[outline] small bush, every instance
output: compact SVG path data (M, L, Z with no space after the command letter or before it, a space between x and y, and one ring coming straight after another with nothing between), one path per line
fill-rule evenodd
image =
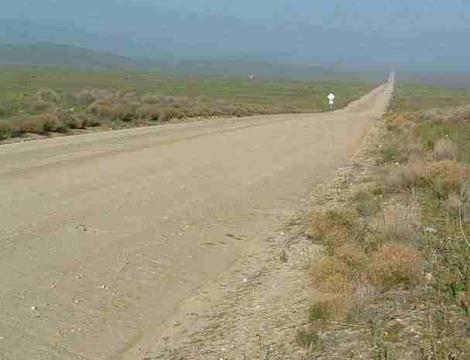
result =
M419 283L421 276L421 256L417 250L407 245L399 243L387 243L380 248L373 256L370 271L370 277L373 284L384 291L390 290L401 286L408 289Z
M46 103L59 103L61 99L60 100L60 95L55 91L51 89L41 89L35 94L35 98L40 101Z
M325 257L313 263L311 270L311 274L314 285L321 290L327 292L327 293L338 294L346 293L350 291L350 285L348 277L349 273L349 269L347 265L338 259L331 257Z
M2 140L7 139L13 136L14 134L15 129L12 123L9 121L0 120L0 140Z
M426 178L427 182L431 187L441 198L445 198L452 192L458 192L466 176L467 169L455 161L444 160L446 161L442 161L429 163L426 169Z
M398 191L410 188L416 186L421 186L424 184L425 176L425 163L418 161L416 162L412 162L406 165L402 165L394 169L388 173L384 179L385 187L387 191L392 192Z
M40 123L42 123L43 131L46 132L57 130L62 126L62 123L61 123L57 114L49 113L45 114L41 114L36 116L36 120Z
M347 303L345 297L341 296L333 296L319 300L312 304L309 310L309 318L310 322L323 321L334 319L339 319L344 318L347 312Z
M440 198L446 198L448 194L459 191L462 183L470 176L470 171L468 167L462 165L455 161L447 160L442 161L430 162L427 163L419 162L411 163L405 166L401 166L392 171L385 180L387 190L392 191L402 190L417 187L427 187L434 191Z
M359 247L355 245L351 244L345 244L335 250L335 257L344 263L348 265L351 273L359 274L367 268L368 258L364 251Z
M138 117L142 119L146 119L154 121L156 121L160 120L161 112L160 107L157 105L144 105L137 109L136 113Z
M371 224L371 228L382 238L384 242L409 242L414 240L419 232L421 225L421 213L419 204L416 199L411 199L408 205L398 204L392 204L388 206L375 218Z
M413 136L407 136L399 135L387 141L384 145L381 150L382 159L384 163L395 162L403 163L413 158L417 158L421 157L422 151L421 147L417 141L415 140Z
M65 126L71 129L78 129L81 127L81 123L78 121L76 116L68 116L63 121Z
M320 348L321 344L320 338L317 332L311 329L308 330L304 329L300 329L302 330L298 330L296 337L296 341L298 345L304 348L312 350L317 350Z
M451 193L444 202L444 206L449 215L454 216L452 217L457 217L462 206L462 204L460 200L460 195L456 193Z
M88 108L88 112L92 113L93 114L102 118L112 118L115 116L115 112L113 107L111 103L104 101L95 101L95 102L91 104Z
M54 106L54 104L41 100L37 100L31 102L28 107L28 111L31 113L39 113L51 110Z
M331 250L336 247L340 246L346 242L355 229L355 222L357 218L357 214L352 210L344 208L337 208L324 211L313 211L310 216L310 223L309 236L313 239L321 242Z
M32 116L28 116L17 120L15 125L16 125L20 133L31 133L40 134L44 133L44 129L43 125L36 117Z
M393 120L393 124L399 127L407 125L411 123L406 117L402 115L397 115Z
M354 285L353 292L348 302L348 313L346 317L348 321L353 322L357 321L364 315L368 305L374 301L377 295L377 291L376 288L366 281L360 281Z
M69 122L75 126L79 129L86 129L86 128L91 126L91 121L90 119L94 117L90 114L78 113L77 114L73 114L70 118Z
M444 138L439 140L435 143L432 156L435 161L450 160L458 160L458 153L457 146L449 139Z
M136 110L136 106L132 104L120 104L116 106L112 109L113 114L112 118L113 117L125 122L129 122L133 120L133 119L137 117Z
M382 188L377 187L375 188L369 188L361 190L354 194L352 201L357 211L361 216L366 217L373 215L379 211L380 211L382 205L381 204L383 200L382 196L379 192Z

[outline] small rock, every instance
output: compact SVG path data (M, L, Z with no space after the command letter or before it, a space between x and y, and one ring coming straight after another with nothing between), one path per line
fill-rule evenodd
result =
M32 311L36 311L39 309L35 306L31 306L30 310L31 309Z
M424 231L428 233L434 234L438 232L435 228L430 227L426 227L425 226Z

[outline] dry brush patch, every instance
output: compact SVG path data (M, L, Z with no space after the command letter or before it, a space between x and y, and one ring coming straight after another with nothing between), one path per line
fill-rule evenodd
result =
M470 111L464 110L451 113L437 112L425 115L421 113L390 117L386 122L377 161L380 167L374 167L363 186L352 185L360 190L342 189L332 207L326 202L312 212L307 233L314 242L324 245L324 257L312 265L309 272L313 286L322 292L323 296L313 302L309 313L310 329L317 338L315 349L308 352L306 359L348 358L353 353L362 358L443 360L468 358L470 354L469 330L470 300L470 246L468 238L470 231L470 169L463 151L470 142ZM468 134L465 141L455 141L445 135L456 123L467 126L460 128ZM439 134L427 131L422 123L431 121L440 125ZM341 343L337 343L338 335L344 339Z

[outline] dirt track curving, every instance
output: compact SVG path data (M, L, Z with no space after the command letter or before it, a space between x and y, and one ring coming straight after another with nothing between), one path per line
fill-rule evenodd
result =
M263 337L274 336L289 325L287 321L272 318L277 309L295 318L297 298L288 292L302 285L295 271L279 272L285 264L276 257L279 228L287 217L297 212L313 185L331 180L357 146L371 122L382 115L393 89L393 84L385 84L343 110L328 114L296 114L207 121L53 139L0 146L0 359L152 359L164 358L187 359L213 359L228 355L248 359L257 352L267 351ZM259 318L269 318L265 329ZM299 243L295 251L304 251Z

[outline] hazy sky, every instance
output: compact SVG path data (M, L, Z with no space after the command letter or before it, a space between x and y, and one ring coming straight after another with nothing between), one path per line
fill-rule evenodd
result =
M267 54L283 61L305 61L309 62L375 65L380 66L393 64L417 68L433 68L470 71L470 47L465 45L470 37L470 0L1 0L0 18L13 18L34 21L70 24L95 32L120 34L143 44L151 44L152 49L169 53L199 56L250 54ZM120 52L124 47L118 45L112 48L104 46L103 49ZM86 47L87 42L75 42Z
M1 18L44 19L76 23L78 25L103 29L116 30L116 25L120 22L127 24L139 24L139 14L144 10L147 15L164 10L178 10L209 15L234 17L252 22L274 23L297 22L307 23L345 29L364 30L409 31L455 29L469 28L470 24L470 1L466 0L265 0L2 0Z

